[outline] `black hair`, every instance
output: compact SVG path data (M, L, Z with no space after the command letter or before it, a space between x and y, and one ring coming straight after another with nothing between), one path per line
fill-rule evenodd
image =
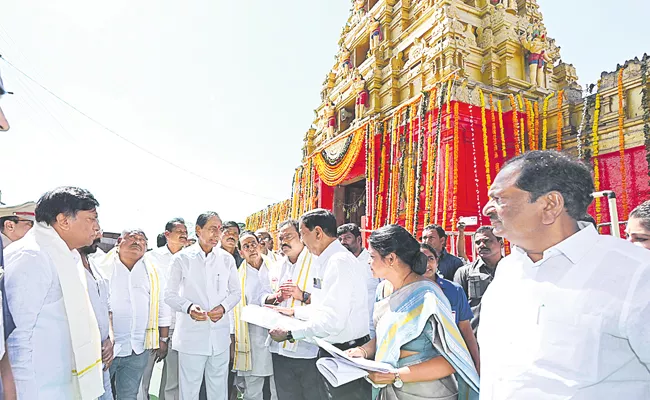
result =
M222 224L221 231L223 232L228 229L231 228L237 228L238 235L242 232L238 223L233 221L226 221Z
M240 233L239 238L240 239L245 236L252 236L256 239L257 243L260 243L260 239L259 238L253 231L249 230L245 230Z
M0 218L0 232L4 232L5 228L4 226L6 221L11 221L15 223L16 225L19 221L19 218L16 216L8 216Z
M505 167L518 168L519 172L515 184L519 189L530 193L530 203L534 202L542 196L553 191L559 192L563 196L565 209L570 217L577 221L582 219L593 199L591 195L594 191L594 183L590 169L580 160L557 151L542 150L528 152L514 158L507 163Z
M35 211L35 218L37 222L43 222L50 226L56 221L56 217L61 213L69 217L76 217L77 213L81 211L91 211L96 209L100 204L88 190L70 186L63 186L47 192L41 196L37 203Z
M313 231L317 226L321 228L326 235L332 238L337 238L337 225L335 216L330 211L320 208L319 208L306 212L308 213L303 214L300 220L307 229Z
M447 236L446 232L442 226L434 224L433 224L425 227L424 226L423 232L428 230L435 231L436 231L440 239L441 238L447 238Z
M167 244L167 240L164 234L165 233L161 233L157 235L157 247L159 248L164 246Z
M369 236L368 240L373 249L379 253L382 257L386 257L389 253L395 253L397 257L409 266L413 272L422 275L426 271L428 258L420 251L420 244L405 228L394 224L385 226L376 230Z
M359 226L353 223L348 223L338 227L337 232L337 236L340 236L346 233L350 233L356 237L354 238L358 238L361 236L361 232Z
M293 226L296 232L299 233L299 221L295 219L288 219L278 224L278 231L284 227L285 226L289 225Z
M634 209L632 211L629 215L629 219L635 218L640 220L641 224L645 229L650 230L650 200L648 200L638 206Z
M174 218L167 222L165 226L165 231L170 232L172 232L173 229L175 224L180 224L185 225L185 222L183 218L177 217L179 218Z
M196 223L195 225L201 228L203 228L211 217L216 217L220 219L219 214L213 211L208 211L201 214L197 217Z
M502 238L494 234L494 227L489 225L483 225L485 226L480 226L476 231L477 235L479 233L486 234L490 234L493 236L501 243L504 242Z
M433 247L426 243L420 243L420 248L421 250L425 250L425 249L432 253L436 260L437 262L439 259L439 257L437 253L434 249Z

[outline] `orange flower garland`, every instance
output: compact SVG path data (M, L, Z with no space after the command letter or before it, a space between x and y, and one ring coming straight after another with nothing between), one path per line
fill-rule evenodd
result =
M539 150L539 131L540 127L539 122L539 103L535 101L533 110L534 112L534 149L532 150Z
M501 100L497 100L498 115L499 121L499 125L501 144L501 148L503 159L504 163L507 157L507 151L505 135L505 130L503 118L503 113Z
M498 161L498 156L499 158L497 143L496 119L496 114L494 106L493 96L491 93L489 97L491 116L491 125L492 147L492 151L495 162L495 174L498 174L500 170L500 165Z
M623 78L624 68L620 68L618 75L618 101L619 105L618 116L618 131L619 147L620 169L620 173L622 185L622 198L621 198L623 210L623 220L627 220L628 212L628 201L626 172L625 155L624 119L625 118L624 111L624 100L623 102L624 95Z
M513 134L515 141L515 155L519 155L521 151L520 137L519 128L519 124L518 111L514 95L510 94L509 96L512 110Z
M395 115L394 121L391 146L393 155L392 159L391 182L390 195L391 200L390 205L390 217L389 222L394 225L397 221L397 217L399 198L399 176L398 147L397 149L399 133L399 115Z
M491 180L490 157L488 144L487 125L485 103L485 97L483 92L479 87L479 91L481 106L481 116L482 128L483 140L484 156L486 176L487 187L489 188L491 185Z
M546 150L547 148L548 121L548 108L549 100L556 95L553 93L544 98L543 107L542 113L543 111L542 122L542 150Z
M557 110L558 108L557 121L557 131L556 136L557 146L557 150L562 150L563 145L562 144L562 136L564 121L562 109L564 96L564 91L560 90L558 93L558 103Z
M338 185L343 182L354 165L364 145L366 125L352 133L353 137L348 150L341 160L337 165L333 166L328 165L321 152L317 153L314 158L316 169L322 181L327 185L333 187Z
M599 152L599 131L598 133L601 106L600 81L598 83L598 91L596 95L594 117L592 132L592 154L594 166L594 183L595 191L600 191L599 159L598 160ZM595 210L596 214L595 218L598 226L601 221L601 197L595 197Z
M414 146L414 117L415 111L413 106L409 106L409 120L407 124L408 128L407 136L408 140L408 151L406 157L406 167L407 176L405 188L406 194L406 209L405 228L410 231L413 223L413 216L415 197L414 180L415 182L415 169L413 164Z
M432 191L434 188L434 178L433 180L434 165L433 160L435 148L434 147L433 139L431 129L427 138L427 163L426 178L427 182L425 186L425 205L424 226L430 225L431 221L431 209ZM429 116L430 122L433 118L433 112Z
M528 124L528 134L529 150L535 150L534 145L534 124L535 114L533 110L532 102L530 100L526 99L527 120Z
M457 219L457 207L458 191L458 187L459 147L459 104L457 101L454 105L454 152L453 169L454 167L453 176L453 193L452 216L451 222L453 230L454 226Z

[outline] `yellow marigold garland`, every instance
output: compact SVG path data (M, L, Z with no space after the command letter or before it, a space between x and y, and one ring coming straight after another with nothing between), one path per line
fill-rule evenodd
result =
M513 134L515 141L515 155L519 155L521 152L520 136L519 127L519 122L518 111L516 101L514 95L510 94L509 96L512 110Z
M499 125L501 144L501 149L504 163L507 158L507 150L505 134L505 128L503 118L503 112L501 100L497 100L498 113Z
M521 153L524 153L526 151L525 146L525 117L524 115L520 115L519 128L520 126L520 139ZM521 94L517 94L517 98L519 106L519 110L523 113L524 113L525 107Z
M492 93L489 97L491 116L491 125L492 147L492 151L495 162L495 174L498 174L500 170L500 164L498 160L499 156L498 152L497 141L496 115L494 103Z
M532 150L539 150L539 131L540 127L539 122L539 103L535 101L533 109L534 115L534 149Z
M379 168L379 184L377 200L377 205L375 222L374 229L377 229L382 226L383 213L384 201L385 179L385 170L391 167L386 165L386 152L387 148L386 139L388 126L387 122L383 122L383 131L381 139L381 152Z
M599 159L598 160L599 152L599 138L598 134L601 104L600 85L600 80L598 83L598 92L596 95L594 116L594 120L592 130L592 154L594 166L594 183L595 191L600 191ZM601 221L601 204L600 197L596 197L595 202L596 221L599 225Z
M532 101L526 99L527 120L528 124L528 136L529 150L535 150L534 143L534 122L535 114L533 108Z
M433 176L434 170L434 165L433 160L435 148L433 140L431 129L427 137L427 163L426 178L427 182L425 186L425 205L424 226L430 225L431 221L431 209L432 193L435 184L435 180ZM429 118L430 122L433 118L433 113L429 113Z
M620 68L618 75L618 101L619 105L618 116L618 133L619 147L620 171L622 186L622 196L621 198L623 210L623 220L627 220L628 214L628 205L627 182L626 172L625 153L624 121L625 116L624 113L624 98L623 75L625 68Z
M479 88L479 92L481 104L481 116L482 128L483 140L484 156L486 176L487 187L489 188L491 185L491 180L490 157L488 143L487 126L485 98L483 91Z
M343 158L337 165L333 166L328 165L320 151L314 156L316 169L322 181L327 185L333 187L338 185L344 181L357 160L363 146L365 139L365 133L366 127L364 126L352 133L353 137L348 150Z
M546 150L547 148L548 121L548 105L551 98L556 94L552 93L545 97L543 104L543 108L542 113L543 111L542 122L542 150Z
M564 95L564 91L560 90L558 93L558 104L557 108L558 112L557 117L557 131L556 136L557 146L557 150L562 150L563 145L562 141L562 137L564 121L562 108L563 104Z

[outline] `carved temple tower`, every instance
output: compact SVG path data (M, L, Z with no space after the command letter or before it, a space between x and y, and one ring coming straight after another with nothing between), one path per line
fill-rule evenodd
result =
M548 35L537 0L353 0L351 14L341 33L338 53L323 82L320 105L315 109L315 118L304 138L303 164L296 171L290 210L285 206L282 212L296 216L316 206L332 209L341 223L353 220L369 231L386 223L400 223L415 234L427 223L439 223L452 232L459 217L474 217L478 225L489 222L479 215L481 207L487 200L487 188L503 163L519 153L536 149L558 149L579 155L594 166L601 159L597 179L602 189L617 191L620 205L626 212L649 195L645 144L650 134L650 111L648 107L647 59L630 61L612 73L604 73L600 84L583 95L574 66L561 60L559 45ZM251 215L249 223L275 229L265 216L270 210ZM600 223L608 221L607 210L600 204L592 210Z

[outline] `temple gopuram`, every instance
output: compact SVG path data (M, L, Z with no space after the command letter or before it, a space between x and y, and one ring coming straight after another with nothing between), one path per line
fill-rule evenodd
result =
M534 149L556 149L576 155L593 167L597 191L613 191L620 221L625 221L630 210L650 196L647 159L650 142L650 108L648 104L648 57L627 61L612 71L603 73L599 82L584 89L578 84L577 70L561 58L561 48L547 32L537 0L353 0L350 16L342 31L335 63L325 76L314 121L305 134L302 164L295 170L292 198L247 217L248 229L266 228L273 233L279 221L318 207L333 210L339 223L356 222L367 232L389 223L398 223L417 235L427 223L441 224L452 235L460 219L467 224L468 237L479 226L490 222L480 212L488 200L487 189L503 164L516 155ZM611 211L606 198L597 197L590 210L599 224L601 233L609 233Z

